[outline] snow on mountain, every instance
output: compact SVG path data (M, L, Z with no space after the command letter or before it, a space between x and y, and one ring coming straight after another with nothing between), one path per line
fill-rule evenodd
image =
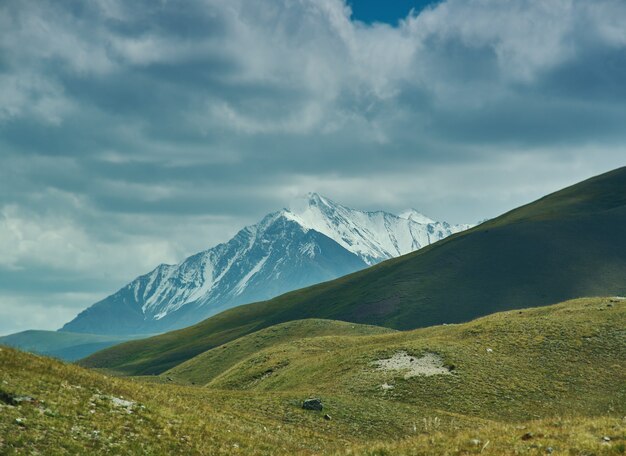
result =
M106 334L128 334L155 333L190 325L218 312L237 305L267 299L292 290L335 278L390 258L411 252L467 227L433 221L415 211L405 216L398 216L381 211L369 212L347 208L317 194L310 194L301 208L270 213L257 224L245 228L229 241L192 256L177 265L160 265L148 274L139 277L112 295L91 306L61 329L67 331Z
M403 212L398 216L401 218L406 219L422 224L432 224L436 223L435 221L421 213L415 209L410 209Z
M315 193L310 193L307 199L307 204L300 210L295 210L295 219L304 226L324 234L334 240L343 247L357 255L369 265L394 257L406 254L470 227L470 225L451 225L445 222L436 222L414 210L408 211L399 216L381 211L369 212L352 209L341 205Z

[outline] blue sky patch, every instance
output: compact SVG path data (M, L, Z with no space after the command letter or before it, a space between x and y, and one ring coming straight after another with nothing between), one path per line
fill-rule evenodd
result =
M439 2L431 0L352 0L348 2L352 9L353 13L353 19L368 23L381 22L396 25L400 19L406 18L412 8L418 12L430 5Z

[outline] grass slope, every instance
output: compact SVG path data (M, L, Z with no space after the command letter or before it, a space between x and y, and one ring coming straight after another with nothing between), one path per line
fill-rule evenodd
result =
M132 336L112 336L53 331L37 330L28 330L25 331L0 337L0 345L10 346L22 350L54 357L68 361L73 361L90 355L95 352L126 341L130 339L137 338Z
M557 455L617 455L626 453L626 301L611 299L585 299L549 307L497 314L462 325L443 326L402 333L353 336L323 336L273 344L228 367L205 387L149 383L127 378L113 378L54 360L0 348L0 454L264 454L439 455L443 454L536 455L550 453ZM457 363L453 375L404 379L402 375L373 370L369 362L398 350L406 350L416 355L426 351L439 353L447 363ZM325 403L323 412L301 410L301 400L311 395L319 395ZM7 393L32 396L34 401L12 406L2 402ZM383 380L394 385L394 390L381 390ZM120 399L131 401L132 405L115 405ZM280 365L267 376L267 367L275 366Z
M429 409L442 409L449 413L495 420L523 420L563 414L601 415L608 412L626 416L626 298L587 298L545 307L504 312L481 318L465 324L438 326L411 331L356 338L342 337L323 337L298 340L269 347L250 356L212 380L207 387L223 390L280 391L310 391L320 395L328 391L355 396L384 398ZM371 362L389 357L403 351L418 358L428 353L438 354L445 366L453 366L452 375L421 376L404 379L405 371L379 371ZM203 355L196 357L196 370L202 370ZM383 384L391 385L392 389L381 388Z
M624 419L597 418L551 419L538 420L522 423L490 423L475 429L464 429L453 432L444 432L435 430L421 433L417 436L408 438L400 442L390 442L362 445L352 449L350 454L370 456L462 455L480 454L493 455L578 455L582 456L593 455L626 455L626 425ZM599 438L599 433L607 434Z
M307 320L298 320L272 326L242 337L234 341L203 353L180 365L162 374L164 378L183 383L206 384L215 377L244 359L264 349L278 345L306 338L326 336L358 336L382 334L394 332L386 328L328 320L309 319Z
M234 308L188 328L141 341L134 341L97 353L82 361L85 366L106 368L130 375L161 373L205 351L247 334L278 323L307 318L323 318L370 324L399 329L410 329L444 323L462 322L498 311L531 306L546 305L577 297L626 294L626 237L622 234L626 221L626 168L620 168L550 195L465 232L450 237L418 251L342 278L286 294L269 301Z

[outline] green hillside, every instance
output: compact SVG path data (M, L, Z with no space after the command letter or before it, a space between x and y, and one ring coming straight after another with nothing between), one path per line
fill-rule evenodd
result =
M108 376L57 361L0 347L0 454L246 454L283 455L306 454L398 455L487 454L620 455L626 451L626 318L626 300L615 298L579 299L553 306L496 314L464 324L441 326L400 333L351 336L323 336L300 339L274 338L257 352L253 341L265 341L273 328L228 344L224 351L237 344L248 355L233 366L225 364L206 387L156 383ZM431 355L440 361L430 376L416 375L406 379L406 369L379 370L377 363L400 353L414 358L407 369L429 369L420 360ZM321 397L323 411L302 410L302 400L312 396ZM196 358L199 368L220 358L203 356ZM293 327L309 328L313 322L294 323ZM294 332L285 324L275 331Z
M276 325L253 333L214 349L207 351L176 367L162 374L163 378L179 382L202 385L207 383L219 374L224 372L242 360L264 349L278 345L306 338L326 336L358 336L382 334L394 332L386 328L335 321L314 319L298 320Z
M74 361L85 357L95 352L137 337L129 336L112 336L53 331L37 330L28 330L25 331L0 337L0 345L10 346L22 350L54 357L68 361Z
M448 325L360 338L326 337L298 340L269 347L248 357L212 380L206 387L222 390L283 391L308 391L320 396L329 391L350 395L384 398L429 409L442 409L449 413L498 420L528 420L536 417L571 414L600 415L609 410L619 414L626 413L626 298L599 299L593 298L575 300L552 306L499 313L459 325ZM377 361L391 358L404 359L407 369L420 369L423 361L426 369L434 369L435 375L404 378L408 371L403 369L377 370ZM195 370L200 371L207 358L201 355L185 364L195 363Z
M234 308L206 320L194 326L145 340L131 342L97 353L81 362L85 366L105 368L132 375L161 373L205 351L260 329L282 322L307 318L322 318L370 324L404 330L445 323L457 323L502 310L545 305L577 297L626 294L626 239L623 229L626 224L626 167L580 183L510 212L470 230L450 237L423 249L333 281L289 293L268 301Z

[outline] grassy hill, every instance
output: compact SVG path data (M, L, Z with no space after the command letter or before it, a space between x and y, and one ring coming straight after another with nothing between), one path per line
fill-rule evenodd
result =
M247 355L234 365L225 364L205 387L153 383L107 376L75 366L1 347L0 353L0 454L285 454L419 455L460 454L508 455L571 454L620 455L626 451L626 302L622 299L580 299L554 306L496 314L461 325L447 325L401 333L324 336L296 339L276 337L257 351L252 341L266 341L273 328L228 344L226 349L237 343ZM404 351L418 362L425 353L440 357L445 374L405 378L406 370L378 370L374 363ZM320 412L301 409L302 400L313 395L321 397L325 408ZM309 327L313 321L275 328L279 333ZM198 369L220 357L197 357ZM10 398L28 395L34 399L11 404Z
M624 415L626 409L626 298L599 299L590 297L551 306L498 313L459 325L444 325L410 331L357 338L341 337L324 337L297 340L272 346L253 354L211 380L206 387L224 390L274 391L309 391L322 396L327 390L348 395L384 398L429 409L442 409L449 413L498 420L531 419L544 416L570 414L599 415L609 411ZM436 375L405 378L406 369L378 370L375 362L405 354L407 370L419 364L422 357L440 359ZM211 358L203 354L186 363L199 373Z
M224 372L244 359L267 348L286 343L307 338L326 336L358 336L391 333L395 331L386 328L328 320L310 319L306 320L298 320L280 324L258 331L216 348L203 353L161 375L165 378L184 383L205 384L218 375Z
M418 251L342 278L283 295L269 301L234 308L206 320L194 326L145 340L129 342L97 353L82 361L85 366L106 368L130 375L161 373L205 351L247 334L278 323L307 318L323 318L383 326L403 330L445 323L458 323L497 311L550 304L577 297L626 294L626 239L623 229L626 224L626 168L620 168L552 194L465 232L458 234Z
M85 357L95 352L137 337L129 336L112 336L53 331L37 330L28 330L25 331L0 337L0 345L10 346L22 350L54 357L68 361L74 361Z

